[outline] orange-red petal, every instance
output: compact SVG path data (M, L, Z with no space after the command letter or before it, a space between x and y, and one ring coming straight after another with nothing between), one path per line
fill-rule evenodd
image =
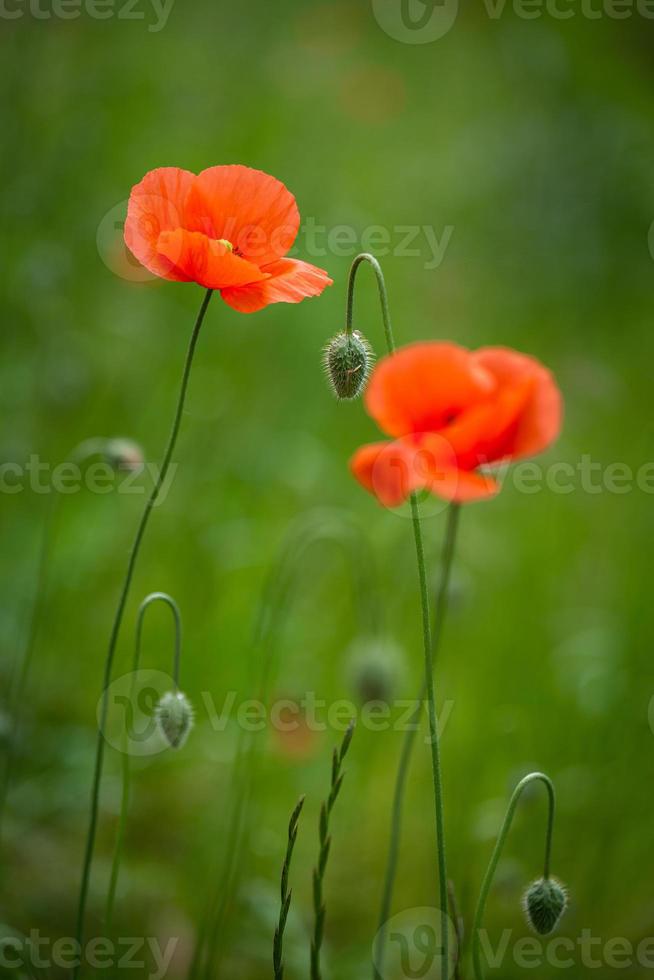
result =
M201 172L195 179L187 200L187 229L204 233L208 238L228 240L243 257L259 266L263 266L285 255L293 245L299 229L300 217L295 198L282 182L264 172L240 165L213 166Z
M547 448L559 435L562 423L563 406L561 393L550 371L534 358L507 348L489 347L480 349L472 355L477 364L493 375L502 391L515 393L516 398L523 401L512 425L504 435L504 444L498 448L498 455L515 459L536 454Z
M299 260L284 258L262 267L261 271L268 276L262 281L240 287L223 289L220 295L228 304L240 312L248 313L257 311L270 304L280 302L297 303L305 298L320 295L327 286L332 284L332 280L324 270Z
M400 436L441 430L455 416L465 409L486 399L498 386L492 374L471 358L469 351L453 343L434 342L412 344L381 360L378 364L369 383L365 399L366 408L383 431L392 436Z
M406 438L388 442L365 445L356 452L350 462L350 467L357 480L385 506L394 507L402 503L415 491L426 491L444 499L461 503L493 497L500 490L497 482L488 475L459 468L448 442L436 433L417 440Z
M160 235L156 246L158 255L168 261L176 279L184 281L193 281L207 288L216 289L241 286L266 279L266 275L255 265L236 255L225 245L198 232L189 232L180 228L174 231L166 231Z
M184 281L186 277L176 272L167 258L157 251L157 243L162 232L171 231L184 226L186 201L190 189L196 179L194 174L174 166L152 170L131 190L124 232L126 244L135 257L153 274L168 279Z
M350 467L355 478L385 506L394 507L404 502L413 491L418 489L417 480L412 458L401 441L391 443L385 442L365 445L356 451L350 461Z

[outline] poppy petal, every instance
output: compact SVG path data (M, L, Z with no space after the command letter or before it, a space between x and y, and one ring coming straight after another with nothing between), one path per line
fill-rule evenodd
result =
M229 240L238 254L261 267L287 254L296 239L300 223L300 217L295 198L282 182L263 172L240 165L213 166L198 175L189 194L187 205L187 229L204 233L208 238Z
M453 423L441 432L441 436L447 439L456 455L459 467L470 469L511 456L514 438L524 410L531 395L532 387L530 379L498 389L492 399L461 413Z
M356 451L350 461L350 468L356 479L386 507L394 507L404 502L417 487L411 459L401 441L391 443L385 442L365 445Z
M158 253L156 245L162 232L172 231L184 225L186 199L196 177L188 171L173 166L152 170L131 191L124 231L125 244L142 265L155 275L171 280L184 281L186 277L177 273L166 258Z
M487 474L456 468L449 469L444 467L434 476L430 488L431 492L440 497L451 502L464 503L491 498L499 492L500 487L496 480Z
M480 348L473 356L476 362L485 370L491 373L502 388L525 394L519 414L503 448L502 455L515 459L536 454L548 447L558 436L561 430L563 411L562 396L551 372L534 358L510 349L498 347Z
M494 496L499 490L498 482L486 475L460 469L446 440L435 434L419 440L403 439L385 443L368 444L359 449L351 459L350 467L357 480L385 506L394 507L402 503L415 491L423 490L449 501L468 502Z
M209 238L198 232L189 232L180 228L174 231L166 231L160 235L157 244L157 253L169 263L176 279L184 281L192 281L211 289L221 289L225 287L236 287L266 279L266 275L257 266L234 254L225 244Z
M487 398L496 389L497 383L492 374L472 359L469 351L453 343L435 342L412 344L383 359L378 363L367 389L365 400L367 410L383 431L392 436L400 436L440 430L462 411Z
M285 258L262 267L261 271L268 275L264 280L241 287L223 289L220 296L237 311L246 313L255 312L272 303L281 302L297 303L305 298L320 295L326 286L331 285L333 281L324 270L299 260Z

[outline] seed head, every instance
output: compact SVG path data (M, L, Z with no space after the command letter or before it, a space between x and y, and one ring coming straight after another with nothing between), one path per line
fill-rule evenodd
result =
M163 695L155 709L155 715L158 726L164 737L170 746L176 750L182 747L193 725L194 717L193 708L186 696L181 691L174 692L170 691Z
M324 351L324 365L327 378L337 398L344 400L350 400L359 396L364 389L369 376L374 359L373 351L365 337L357 330L350 334L343 332L339 333L329 342Z
M532 884L527 890L524 897L523 904L527 919L532 928L540 935L546 936L554 931L564 913L567 906L567 895L565 889L555 878L541 878Z

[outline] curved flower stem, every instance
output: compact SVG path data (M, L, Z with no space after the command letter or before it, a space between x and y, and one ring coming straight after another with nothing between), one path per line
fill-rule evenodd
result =
M449 899L445 845L443 797L437 710L436 712L433 670L433 658L428 589L418 499L415 493L410 496L419 577L423 627L423 637L425 668L425 685L427 694L435 809L436 839L438 854L441 925L441 966L440 977L449 976Z
M105 663L94 772L91 797L89 825L83 863L76 927L76 939L80 948L82 947L87 899L97 826L100 790L104 756L104 730L108 713L108 691L116 647L136 563L150 515L157 500L169 468L179 432L193 359L202 324L212 295L210 288L205 294L191 336L184 365L178 400L168 441L159 475L146 503L129 556L127 568L120 595L111 634ZM73 968L72 977L78 977L80 965Z
M122 793L118 827L106 904L105 919L105 932L108 939L111 935L116 893L125 837L130 798L130 760L128 736L128 716L126 715L125 726L123 732L122 761ZM136 674L140 667L140 660L143 620L147 608L156 601L162 601L170 607L174 618L175 636L173 667L174 690L178 691L182 632L180 612L176 602L171 596L162 592L155 592L147 596L140 605L137 616L136 637L128 706L128 711L134 703L134 695Z
M426 692L425 682L423 681L416 708L411 717L405 735L394 790L389 848L379 917L373 980L377 980L383 972L385 956L385 929L390 913L398 860L405 789L421 708ZM436 609L432 633L432 659L435 664L438 655L447 609L447 603L459 521L460 505L452 503L449 508L441 562L440 578L436 600Z
M356 276L359 266L364 262L370 263L375 273L377 281L388 353L393 353L395 349L394 338L391 323L387 293L384 276L379 263L375 257L368 253L361 253L354 259L349 273L346 310L346 325L345 332L351 335L353 328L353 305Z
M548 879L550 875L552 842L555 811L555 791L551 779L543 773L535 772L523 778L514 791L494 850L483 882L475 916L472 940L473 961L475 980L484 980L484 973L481 959L480 936L486 904L496 869L518 805L523 792L527 786L536 781L542 781L547 791L549 804L544 863L544 879Z

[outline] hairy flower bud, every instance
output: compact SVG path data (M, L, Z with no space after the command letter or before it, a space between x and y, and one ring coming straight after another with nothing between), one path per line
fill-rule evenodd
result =
M140 446L134 441L123 438L113 438L107 440L104 447L104 454L108 463L117 471L139 472L144 464L144 455Z
M565 890L559 882L552 878L541 878L532 884L525 893L524 900L524 909L529 923L538 934L545 936L553 932L565 911L567 904L567 895Z
M171 747L177 749L182 747L192 727L194 718L193 708L185 695L178 691L174 692L170 691L163 695L155 709L155 715L158 726L164 737Z
M342 331L329 342L324 351L324 367L329 382L338 399L352 400L362 393L370 373L374 357L371 347L365 337L357 330L350 334Z

